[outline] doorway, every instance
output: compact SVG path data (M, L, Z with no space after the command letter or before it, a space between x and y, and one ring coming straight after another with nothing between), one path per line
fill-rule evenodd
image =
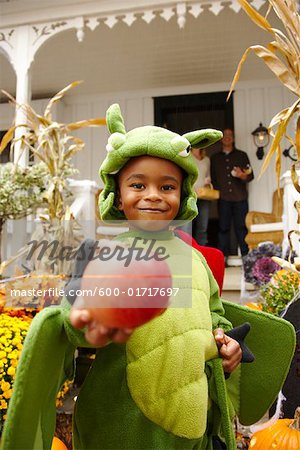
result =
M181 95L158 97L154 97L154 117L156 126L164 127L181 134L194 130L204 128L213 128L221 130L227 127L234 129L233 100L233 94L227 103L228 90L221 92L215 92L196 94ZM217 201L211 202L208 230L208 246L217 247L218 221ZM221 149L221 143L219 141L206 149L207 156L210 157ZM237 254L237 243L233 231L231 234L231 254Z

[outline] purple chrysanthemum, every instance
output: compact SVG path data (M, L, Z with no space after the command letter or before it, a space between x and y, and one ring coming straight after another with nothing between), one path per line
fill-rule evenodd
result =
M272 274L280 269L280 266L274 262L271 258L272 257L263 257L259 259L258 258L254 265L252 270L252 274L256 281L256 284L260 286L269 282L272 276Z

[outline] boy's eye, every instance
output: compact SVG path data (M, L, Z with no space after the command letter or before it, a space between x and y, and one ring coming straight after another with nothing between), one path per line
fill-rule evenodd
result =
M176 188L172 185L164 185L163 187L162 185L162 190L164 191L173 190Z
M133 183L129 186L132 187L136 189L141 189L145 186L141 183Z

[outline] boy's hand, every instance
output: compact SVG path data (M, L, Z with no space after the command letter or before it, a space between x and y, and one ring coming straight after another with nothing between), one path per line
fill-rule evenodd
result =
M104 326L97 321L93 320L88 309L77 309L75 308L71 310L70 317L70 322L74 328L79 329L86 328L85 337L88 342L96 347L103 347L110 341L118 343L125 343L129 338L134 330L132 329L124 329L108 328Z
M240 346L238 342L225 334L223 329L219 328L214 331L214 335L217 346L219 350L219 355L223 360L222 364L223 366L224 372L229 373L233 372L238 365L241 361L242 357L242 351Z

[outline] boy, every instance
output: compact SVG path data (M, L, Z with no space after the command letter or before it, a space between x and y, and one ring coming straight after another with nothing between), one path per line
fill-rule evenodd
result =
M137 226L149 227L149 221L155 222L156 228L167 230L178 213L180 205L183 176L182 170L172 162L164 159L151 156L139 156L128 161L118 175L118 189L117 208L122 211L131 224L132 230ZM125 329L111 330L91 319L88 309L83 310L73 309L71 313L71 324L77 328L88 327L85 334L87 341L96 346L104 345L113 338L116 342L126 342L133 331ZM215 338L220 347L219 353L223 360L224 372L231 373L241 361L241 349L237 342L224 334L222 329L215 329Z
M148 238L155 239L155 248L164 247L170 256L168 260L174 284L178 283L180 299L185 300L188 292L192 300L190 307L172 307L175 299L171 298L170 307L160 316L134 330L109 329L94 320L88 310L74 308L70 314L70 305L65 297L60 307L44 309L33 321L24 346L1 444L3 450L42 450L50 447L55 425L55 400L58 389L66 378L73 379L73 357L76 347L99 346L93 364L78 395L73 418L73 434L74 450L147 450L210 450L224 447L224 441L228 450L235 450L236 446L232 427L232 418L237 410L242 423L253 423L263 415L273 401L283 382L294 349L294 330L284 321L234 305L226 304L226 311L239 325L248 315L253 323L259 322L259 335L251 332L257 369L249 373L241 366L241 351L239 343L223 333L231 328L231 324L224 316L224 310L217 285L203 257L174 235L171 229L176 219L182 223L193 219L197 213L195 194L192 187L198 175L189 151L192 145L206 146L220 138L221 134L212 130L195 131L181 136L159 127L141 127L126 133L119 106L114 104L107 112L107 124L111 134L107 146L108 154L100 169L104 185L100 200L101 219L109 221L129 219L130 230L116 239L127 247L138 237L146 246ZM177 275L190 265L192 269L192 284L187 283ZM80 328L86 327L87 343ZM224 371L231 374L225 384ZM262 336L271 342L263 345ZM77 275L85 271L83 265ZM257 372L261 381L256 383ZM88 263L98 265L99 260ZM222 359L218 358L218 347Z
M72 309L71 322L76 329L86 327L86 339L95 346L103 346L111 340L117 342L128 342L125 353L133 355L133 361L127 355L127 381L131 396L135 400L136 414L141 427L145 416L153 422L149 431L144 431L142 440L137 436L131 440L124 435L122 441L125 448L154 448L164 449L181 448L211 448L213 436L207 436L207 381L203 361L217 356L217 348L213 341L212 326L215 330L215 337L225 372L231 373L241 361L242 353L238 342L224 334L223 327L228 330L232 326L222 315L223 309L217 293L217 286L200 255L193 255L192 248L174 236L170 229L175 220L184 221L192 219L197 213L192 185L197 175L197 169L190 153L190 142L184 137L180 138L171 132L153 127L144 127L134 130L126 135L121 133L123 122L118 105L114 105L107 111L107 124L112 133L108 145L108 154L100 169L105 186L100 199L100 209L103 220L127 219L131 230L116 239L130 246L133 238L147 236L166 248L173 259L180 255L182 266L187 266L193 257L193 273L192 308L170 308L164 314L136 330L108 329L94 319L87 309ZM213 129L195 134L194 138L206 145L220 138L221 134ZM162 346L161 340L155 340L158 332L162 340L168 339L168 347L175 348L171 351L167 348L158 356ZM142 379L146 372L152 377L156 372L160 373L159 386L155 386L155 380ZM177 381L176 371L184 357L186 368ZM186 342L177 348L176 341L180 335ZM171 402L161 401L164 395L175 397ZM172 390L166 381L169 377L173 378ZM100 444L105 448L111 445L111 440ZM147 350L149 339L152 343L151 352ZM173 373L168 373L165 369L169 364ZM153 391L161 391L159 396L153 395ZM143 364L143 359L149 359L148 364ZM185 357L189 353L194 353L191 358ZM157 403L159 407L153 407L151 403ZM142 385L135 374L136 369ZM136 356L136 345L140 354ZM161 407L165 412L160 416ZM159 388L165 384L165 390ZM211 330L210 338L206 335Z

